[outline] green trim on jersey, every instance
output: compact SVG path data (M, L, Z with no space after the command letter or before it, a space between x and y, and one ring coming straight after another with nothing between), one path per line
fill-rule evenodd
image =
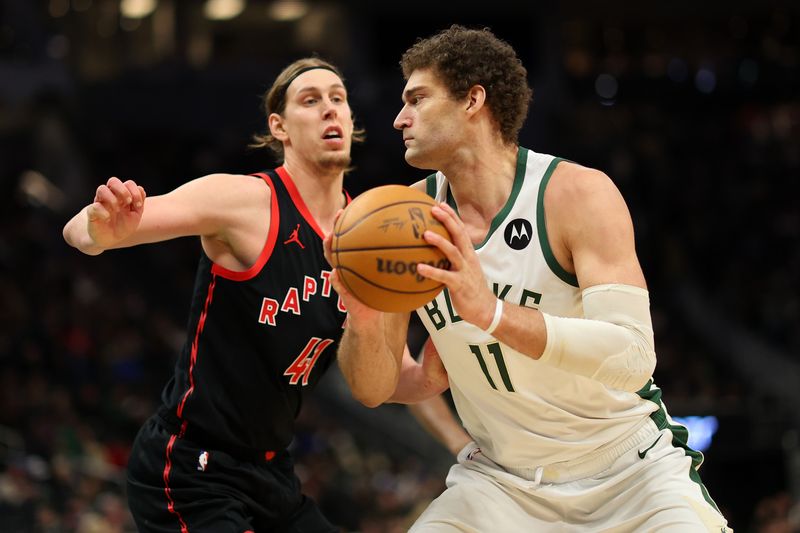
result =
M426 194L432 198L436 199L436 172L426 177Z
M544 193L547 185L557 165L565 159L556 157L549 165L540 183L537 204L537 223L539 242L545 259L552 272L563 281L575 287L580 287L576 275L568 272L559 264L553 252L549 242L545 220L544 203Z
M690 479L699 485L704 498L712 506L719 512L718 507L703 484L699 475L698 470L704 459L702 452L696 451L688 446L688 429L683 425L671 423L667 416L666 411L661 401L662 391L656 386L651 378L646 385L636 393L643 399L652 402L658 406L658 409L649 416L654 422L659 430L668 429L672 432L672 445L677 448L682 448L685 454L691 458L691 465L689 471L689 475Z
M484 246L495 231L505 220L512 208L521 189L526 174L528 149L522 147L518 147L518 152L515 175L510 195L502 209L498 212L492 220L490 227L483 241L473 247L477 250ZM458 210L455 201L449 188L448 188L446 201L458 214Z

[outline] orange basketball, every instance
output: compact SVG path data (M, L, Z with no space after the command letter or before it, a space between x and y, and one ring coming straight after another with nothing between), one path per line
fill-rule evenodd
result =
M333 265L338 270L340 278L349 290L362 302L375 309L390 312L405 312L418 308L433 299L444 288L442 284L417 274L417 263L426 263L441 268L449 269L449 262L437 247L429 245L422 237L424 231L431 230L450 240L449 231L430 213L435 201L423 192L402 185L388 185L369 190L355 198L342 212L335 225L331 244Z

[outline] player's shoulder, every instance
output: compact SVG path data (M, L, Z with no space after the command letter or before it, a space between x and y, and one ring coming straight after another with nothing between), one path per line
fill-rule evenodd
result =
M263 176L270 177L268 173L264 171L259 172L255 172L251 174L229 173L213 173L203 176L201 179L228 184L233 182L252 183L258 183L263 182Z
M592 203L601 202L611 196L615 197L619 196L619 191L611 178L605 173L600 170L564 160L560 162L554 171L547 188L546 195L549 199L549 203L558 203L565 202L570 204L587 202Z
M600 170L563 160L555 170L545 192L544 206L548 219L555 223L567 226L593 224L598 220L627 214L627 207L621 194L611 178Z
M204 183L204 188L211 194L216 194L227 197L233 196L245 199L250 197L261 198L265 195L269 197L272 191L260 174L211 173L198 179Z

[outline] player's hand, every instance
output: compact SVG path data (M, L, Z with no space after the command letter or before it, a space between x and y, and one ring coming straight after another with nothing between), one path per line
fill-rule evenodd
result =
M487 328L492 321L496 304L496 298L488 286L478 258L463 222L451 207L445 203L440 203L432 208L432 213L449 231L452 242L431 231L426 231L423 236L427 242L437 247L445 254L451 265L449 270L439 269L427 264L420 263L417 267L417 273L445 284L449 292L454 308L463 319L483 329Z
M323 240L323 248L324 256L328 263L332 266L334 266L332 250L332 245L333 231L332 231L326 235ZM335 215L333 224L331 228L336 228L336 224L344 209L339 209Z
M357 327L362 324L366 327L373 327L376 321L383 313L368 306L360 301L350 292L342 281L338 274L338 269L332 268L331 282L334 289L341 299L344 306L348 313L348 322ZM325 258L332 267L334 264L332 250L332 232L323 238L323 249ZM336 221L341 214L342 210L339 210L334 221L334 228Z
M128 237L136 230L141 220L146 195L144 189L131 180L124 182L113 176L107 183L98 187L92 204L87 207L88 227L88 233L96 246L103 248L107 248L116 244Z

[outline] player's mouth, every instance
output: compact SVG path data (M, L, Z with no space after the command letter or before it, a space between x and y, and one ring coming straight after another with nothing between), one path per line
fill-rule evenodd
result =
M344 137L342 128L338 126L328 126L324 131L322 137L326 145L333 147L339 147L344 144Z

